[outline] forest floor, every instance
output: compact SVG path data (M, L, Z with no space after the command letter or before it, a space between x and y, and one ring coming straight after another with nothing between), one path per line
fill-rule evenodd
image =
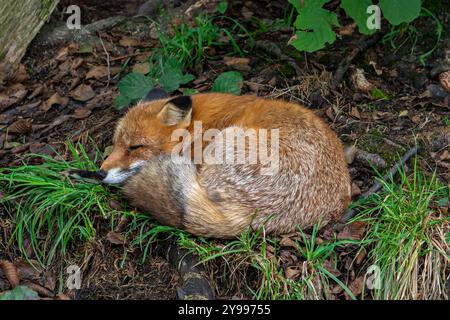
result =
M196 78L181 87L208 93L215 78L223 71L236 70L244 75L242 93L294 101L310 107L334 129L345 144L353 184L352 189L354 200L370 188L376 175L374 167L381 172L393 165L398 158L417 142L421 147L417 161L422 171L430 177L434 171L439 181L448 187L450 179L450 95L440 84L438 74L450 69L450 34L444 31L437 43L435 21L430 17L422 17L413 24L414 28L397 29L393 32L383 29L383 37L358 55L352 62L343 79L334 90L330 89L331 80L340 63L362 39L350 24L340 27L340 38L333 44L313 54L300 53L287 44L293 33L286 23L290 18L283 1L230 1L226 14L242 23L246 30L236 29L236 41L243 55L235 54L231 45L205 47L202 61L186 70ZM133 70L137 72L160 44L151 21L140 19L97 32L99 40L92 44L73 42L54 45L41 40L32 43L21 68L0 94L0 167L13 167L24 163L40 164L39 157L23 158L28 153L71 159L68 141L81 142L91 159L98 150L106 155L115 125L124 112L114 108L113 103L118 94L118 81ZM0 207L0 259L14 261L22 278L54 293L61 292L74 299L174 299L180 280L176 270L164 259L150 253L142 264L142 248L129 247L130 241L112 237L110 223L107 219L94 219L95 237L87 242L71 243L65 257L59 256L46 268L32 269L33 249L29 248L29 262L11 239L15 230L14 218ZM368 295L361 292L366 257L353 244L337 249L338 264L326 267L347 285L355 296ZM277 262L288 278L295 279L302 272L296 267L302 259L286 239L302 239L300 233L284 236ZM67 291L61 278L61 269L73 263L83 267L83 286L81 290ZM219 298L253 298L246 284L229 286L223 281L217 281L216 293ZM330 298L349 299L348 294L331 282ZM361 240L365 233L364 227L347 230L350 239ZM226 265L220 263L208 266L212 278L219 275ZM438 14L444 30L450 30L450 15ZM90 9L87 24L105 17ZM0 271L0 292L8 289L8 283ZM319 242L329 237L326 229L319 233ZM222 28L231 28L232 23L218 20ZM59 10L52 19L59 21L63 16ZM247 271L242 276L251 278L255 271ZM430 56L421 57L436 45ZM90 5L95 9L95 0Z

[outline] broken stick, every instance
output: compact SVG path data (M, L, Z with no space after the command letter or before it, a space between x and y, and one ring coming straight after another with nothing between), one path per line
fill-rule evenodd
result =
M392 178L405 164L413 155L417 154L419 148L418 145L415 145L405 153L399 161L397 161L383 177L383 180L387 180ZM369 189L360 196L360 199L366 199L373 194L379 191L382 187L381 181L377 180ZM345 224L359 212L355 209L348 209L344 214L341 220L342 223ZM336 227L343 226L340 225Z

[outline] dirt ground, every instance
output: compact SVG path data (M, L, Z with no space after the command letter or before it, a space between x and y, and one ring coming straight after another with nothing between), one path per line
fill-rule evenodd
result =
M413 48L410 41L398 49L393 49L388 42L378 41L355 58L339 86L334 90L329 90L329 84L338 65L361 40L360 34L341 27L341 39L331 46L314 54L300 54L287 44L292 34L290 30L283 29L258 33L259 26L247 16L273 20L282 15L283 1L232 1L227 14L243 21L250 32L255 32L258 41L274 41L284 54L293 58L300 72L296 71L285 57L280 57L259 46L251 47L247 38L238 43L248 53L248 68L241 69L246 81L242 93L296 101L312 108L333 127L346 145L357 147L348 153L355 199L370 187L374 176L373 170L367 163L368 158L381 170L390 166L417 141L421 147L419 162L422 168L431 172L435 167L441 180L448 183L450 179L450 95L440 86L438 75L450 67L450 35L445 31L437 47L422 66L418 56L434 46L435 38L430 20L420 20L415 26L419 29L417 42ZM63 43L56 46L36 41L32 43L14 80L8 83L2 95L13 99L13 103L0 110L0 164L5 167L19 164L27 152L56 156L51 147L67 155L67 139L84 142L90 153L94 152L92 141L102 150L111 145L111 137L116 121L124 114L111 106L117 94L117 82L139 62L145 61L157 44L148 23L142 21L99 32L102 41L91 46L81 43ZM124 261L125 246L111 244L106 238L106 232L100 228L96 241L73 248L65 264L76 263L86 265L88 286L71 297L79 299L174 299L179 280L178 274L164 259L151 255L146 264L139 264L141 251L128 252ZM218 50L212 58L190 71L197 79L187 85L200 91L208 91L215 76L222 71L232 69L223 62L224 53ZM79 1L82 8L86 7L87 16L83 20L84 24L114 15L134 13L143 1L118 2L117 8L109 3L106 10L101 1ZM0 209L0 257L13 261L21 258L14 248L6 245L10 228ZM56 263L55 269L33 274L41 285L54 290L58 272ZM444 30L450 30L450 15L440 14ZM58 21L64 17L62 4L52 19ZM375 96L364 88L367 83L378 90ZM360 70L364 70L365 81L357 77ZM342 272L349 272L342 262ZM341 254L344 262L348 253Z

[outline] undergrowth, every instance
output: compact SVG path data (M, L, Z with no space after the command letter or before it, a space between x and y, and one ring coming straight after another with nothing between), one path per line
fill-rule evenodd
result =
M354 220L365 221L368 225L369 230L362 242L362 248L367 251L370 263L373 267L375 277L371 283L366 289L370 291L374 299L438 299L448 298L445 285L449 275L450 248L448 238L450 231L450 218L448 214L449 187L438 180L435 175L427 176L418 168L415 160L412 172L408 175L404 170L400 170L398 182L392 179L387 181L380 179L383 187L382 191L372 196L363 203L363 210Z

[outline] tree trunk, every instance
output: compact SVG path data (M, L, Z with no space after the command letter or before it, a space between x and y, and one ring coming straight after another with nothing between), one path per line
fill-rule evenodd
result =
M27 47L36 35L42 26L49 18L56 6L59 0L28 0L24 1L12 0L0 0L0 86L17 68L19 63L26 51Z

